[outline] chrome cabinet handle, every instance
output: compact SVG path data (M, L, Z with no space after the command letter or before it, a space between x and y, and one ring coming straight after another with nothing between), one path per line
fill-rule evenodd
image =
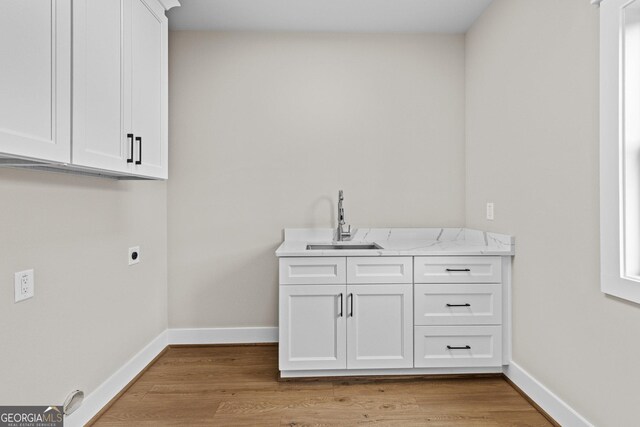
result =
M447 268L446 271L449 272L470 272L471 270L467 268L468 269L453 269Z
M353 302L353 293L351 293L348 295L350 306L350 310L349 317L354 317Z
M339 294L340 302L340 308L339 317L343 317L343 294L341 293Z
M127 137L129 139L130 145L130 156L131 157L127 158L127 163L133 163L134 159L134 134L128 132Z
M463 304L448 304L447 302L446 306L449 307L470 307L471 305L467 303Z
M467 345L465 346L451 346L447 345L447 349L452 350L456 350L471 349L471 347Z

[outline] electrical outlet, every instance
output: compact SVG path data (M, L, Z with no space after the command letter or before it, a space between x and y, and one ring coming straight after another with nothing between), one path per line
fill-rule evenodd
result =
M128 253L128 261L129 265L133 265L139 263L141 258L140 253L140 246L135 246L137 247L133 247L129 248Z
M17 302L30 298L34 297L34 270L32 269L15 273L14 278L15 293L14 294L15 298L15 302Z
M488 202L486 206L486 219L489 220L494 220L494 203L492 202Z

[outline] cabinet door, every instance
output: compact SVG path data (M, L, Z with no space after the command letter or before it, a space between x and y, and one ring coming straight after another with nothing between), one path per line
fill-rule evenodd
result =
M124 0L75 0L73 6L74 25L73 56L74 71L73 92L73 164L121 172L125 172L130 168L126 158L131 156L131 147L124 131L123 117L124 113L123 36L124 28L122 19Z
M412 284L377 284L375 285L347 285L347 292L347 365L348 369L381 368L406 368L413 367L413 326L412 303Z
M126 72L130 79L130 87L125 86L125 92L130 94L129 110L127 115L130 119L130 123L124 127L135 135L133 173L150 177L167 178L168 165L167 134L167 123L168 119L167 106L167 19L162 8L156 0L128 0L130 4L129 13L125 13L126 37L128 41L127 61L125 67Z
M279 364L280 370L301 370L346 369L346 327L345 323L346 315L346 285L280 285L279 352Z
M71 118L71 0L52 1L48 0L1 0L0 5L0 50L2 58L0 69L0 154L6 154L59 162L70 162Z

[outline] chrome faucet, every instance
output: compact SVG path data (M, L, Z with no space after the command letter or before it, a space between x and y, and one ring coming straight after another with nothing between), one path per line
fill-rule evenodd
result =
M338 211L338 224L336 234L336 241L350 240L351 236L351 227L350 224L345 232L343 228L345 224L344 215L343 201L344 199L342 190L339 190Z

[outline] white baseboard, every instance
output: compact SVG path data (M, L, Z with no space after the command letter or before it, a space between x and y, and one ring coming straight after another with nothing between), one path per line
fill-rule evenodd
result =
M134 356L117 371L87 396L85 398L82 404L75 412L68 416L65 416L64 425L70 427L83 426L90 420L158 355L165 349L168 343L168 335L166 329Z
M561 399L516 363L512 362L510 365L504 367L504 374L525 393L534 401L550 416L561 425L565 427L592 427L594 426Z
M242 328L200 328L168 329L168 338L169 344L205 344L260 343L273 343L278 342L278 327L246 327Z

